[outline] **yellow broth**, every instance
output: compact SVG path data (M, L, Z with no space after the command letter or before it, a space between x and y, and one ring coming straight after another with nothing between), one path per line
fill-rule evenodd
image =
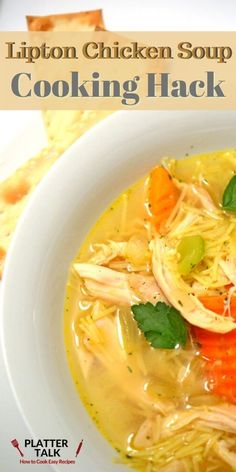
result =
M75 273L72 266L68 279L66 295L64 324L66 349L71 373L79 394L86 408L102 433L129 464L143 472L160 470L153 468L147 468L147 462L130 459L129 454L133 447L132 443L134 435L141 423L155 411L155 402L163 402L167 411L169 402L175 405L176 409L190 408L191 406L214 405L219 403L219 399L207 391L203 374L202 362L190 339L186 349L166 350L151 348L138 329L129 307L115 306L114 303L102 302L102 309L107 310L107 314L96 321L96 330L93 329L91 315L96 300L84 289L82 281ZM73 262L86 262L94 253L96 244L106 243L110 240L117 241L128 241L135 234L142 235L149 241L152 236L152 230L149 224L147 202L147 191L148 177L144 177L123 193L102 215L91 230ZM221 201L223 190L236 169L236 151L225 151L199 156L195 156L177 161L170 159L165 161L173 176L186 182L199 182L206 187L217 203ZM118 256L110 266L124 272L133 270L132 263L125 266ZM138 273L149 274L151 270L149 262L135 269ZM214 470L220 472L231 470L227 465L222 463L219 459ZM85 332L90 344L88 351L84 342ZM207 457L200 471L207 471ZM81 330L81 322L82 317L88 319ZM90 330L94 343L89 339ZM102 332L102 339L97 330Z

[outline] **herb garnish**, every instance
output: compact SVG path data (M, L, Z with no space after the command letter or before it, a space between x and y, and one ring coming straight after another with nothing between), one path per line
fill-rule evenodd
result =
M173 349L180 346L185 347L187 340L187 326L179 311L163 302L158 302L155 306L149 302L145 304L133 305L131 309L139 328L144 334L147 340L153 348L169 349Z
M224 192L223 197L222 205L224 210L229 211L236 212L236 175L234 175L229 182Z

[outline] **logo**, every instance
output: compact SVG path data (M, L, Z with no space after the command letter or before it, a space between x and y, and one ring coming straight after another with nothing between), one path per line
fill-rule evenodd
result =
M83 444L83 439L78 443L76 447L72 445L69 446L69 441L65 439L40 439L36 440L32 439L24 439L24 448L20 447L20 445L17 439L12 439L11 443L14 448L17 449L17 453L21 456L20 460L20 464L60 464L71 465L76 464L76 460L80 454ZM69 459L68 456L73 453L74 459ZM65 458L61 457L66 453L67 457Z
M11 442L11 443L15 449L16 448L18 450L22 458L23 456L24 458L24 455L20 449L19 444L19 442L15 439L14 438Z
M82 439L77 448L75 458L76 456L76 459L79 454L83 444L83 440Z

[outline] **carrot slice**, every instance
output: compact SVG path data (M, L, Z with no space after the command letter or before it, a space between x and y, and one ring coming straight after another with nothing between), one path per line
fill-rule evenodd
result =
M149 207L155 226L159 229L160 225L166 221L177 202L179 195L179 191L174 184L172 179L169 173L162 166L158 166L153 169L150 175L150 180L148 194Z
M226 343L223 345L217 345L217 340L214 346L205 346L203 343L200 350L202 356L209 360L215 360L219 359L222 360L226 360L229 358L236 357L236 345L234 344L233 346L229 347ZM236 335L235 338L234 343L236 339Z
M213 333L198 327L193 327L193 335L199 346L199 351L201 355L205 360L205 373L209 389L215 394L223 397L231 402L236 403L236 329L228 333L224 334ZM206 308L211 310L218 314L223 314L224 312L226 296L221 295L217 296L205 296L200 298L201 301ZM232 297L230 305L230 313L236 320L236 297ZM229 315L228 311L226 311L226 316Z
M218 314L223 314L224 312L225 307L225 303L227 299L227 296L223 295L217 295L215 296L204 296L200 297L200 300L206 308ZM236 297L232 297L231 300L230 306L230 310L231 316L233 316L236 320ZM226 314L230 314L227 311Z

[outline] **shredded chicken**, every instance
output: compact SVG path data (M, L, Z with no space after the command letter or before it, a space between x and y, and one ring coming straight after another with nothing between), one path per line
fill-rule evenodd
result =
M196 426L200 427L204 427L212 430L216 430L223 433L236 433L236 407L222 404L221 406L208 406L192 408L187 410L174 410L165 416L159 414L153 414L144 420L133 437L132 445L135 449L140 450L157 445L162 441L171 438L175 435L190 431ZM235 465L236 455L228 450L228 445L221 440L217 442L216 451L219 456L226 462L232 466Z
M163 401L157 398L155 398L147 392L145 387L146 383L146 379L139 369L135 369L131 374L126 364L133 362L129 359L127 359L127 354L124 349L121 349L114 319L110 317L105 317L94 322L101 335L101 343L94 343L92 337L85 336L83 340L85 346L88 352L92 354L94 358L103 366L110 375L114 384L121 389L125 397L134 405L139 409L139 413L143 413L146 415L148 411L159 412L163 415L169 414L176 407L172 401Z
M89 262L95 264L101 265L105 265L107 264L112 260L118 257L125 257L126 252L127 242L118 242L110 240L107 244L94 244L93 247L94 249L98 249L90 259Z
M199 200L201 204L207 211L211 212L215 212L217 209L217 208L208 192L202 187L194 185L190 185L190 187L193 193Z
M152 446L154 441L153 437L155 436L155 418L146 418L137 431L133 438L133 440L132 444L135 449L144 449L144 448ZM157 415L158 418L160 418L160 415Z
M236 286L236 267L234 262L231 258L231 260L225 260L221 259L219 262L219 264L222 270L231 283L235 286Z
M109 268L93 264L81 263L77 263L73 266L76 271L85 282L85 285L89 292L95 297L122 305L131 305L140 301L157 303L158 300L165 301L165 298L158 286L153 276L148 276L136 274L128 274L116 271Z
M218 456L226 463L231 466L233 471L236 471L236 453L229 450L229 445L227 441L221 440L216 443L215 450ZM233 440L233 444L231 445L235 445L235 440Z
M150 248L152 252L152 269L158 285L171 305L178 309L184 318L193 325L215 332L222 333L226 333L236 328L236 324L232 318L224 316L218 315L212 311L206 309L196 296L183 290L178 287L178 283L177 274L172 271L168 262L168 257L170 250L166 242L165 238L157 238L151 242Z
M182 190L186 190L185 191L184 197L193 197L198 203L202 207L207 211L211 213L211 212L215 212L218 210L216 206L208 192L204 188L194 184L189 184L175 180L175 182L176 186Z
M172 237L179 233L180 233L190 226L192 224L199 218L198 215L193 214L191 213L187 213L187 214L174 228L174 229L171 234L172 234Z
M225 405L220 407L215 406L211 406L202 408L194 408L187 410L179 411L172 414L168 416L163 420L162 427L162 436L164 437L172 434L176 431L185 427L194 421L198 420L199 424L216 429L227 432L232 433L236 433L236 407L230 406Z

